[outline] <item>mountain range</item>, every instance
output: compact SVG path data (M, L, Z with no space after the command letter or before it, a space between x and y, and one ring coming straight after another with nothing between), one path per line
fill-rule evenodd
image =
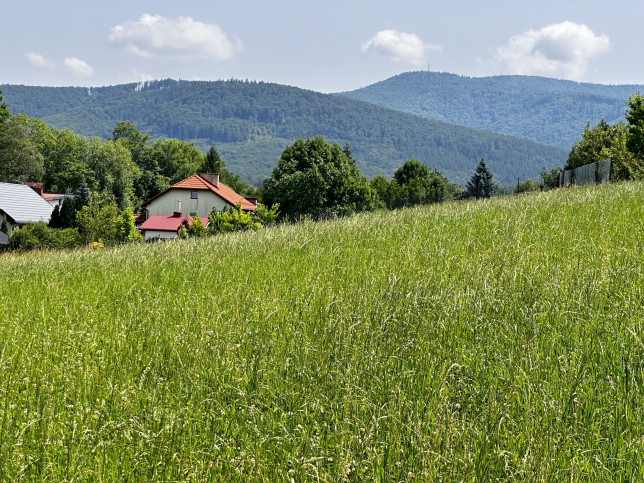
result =
M592 127L602 119L611 124L623 121L629 96L638 91L644 92L644 85L602 85L530 76L499 76L475 78L436 72L408 72L354 91L345 92L340 95L428 118L517 137L560 148L569 151L573 143L580 138L583 130L589 122Z
M414 157L433 168L438 168L452 181L463 184L470 177L481 157L485 158L498 181L507 186L527 177L537 178L542 167L562 166L575 136L579 137L584 126L604 118L610 122L623 116L626 99L638 86L604 86L532 77L465 78L449 74L417 72L404 74L356 91L338 94L325 94L277 84L234 80L222 81L188 81L164 80L93 88L2 85L0 89L11 111L39 118L51 126L66 128L87 136L108 137L118 121L130 121L153 139L160 137L190 141L204 151L213 145L218 149L230 170L257 186L269 174L284 148L296 139L322 135L330 141L349 146L363 173L370 177L380 173L389 176L406 160Z

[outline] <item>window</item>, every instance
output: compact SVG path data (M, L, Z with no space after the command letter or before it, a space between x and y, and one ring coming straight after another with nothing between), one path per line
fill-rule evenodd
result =
M191 212L190 215L190 217L192 217L196 216L196 212Z
M198 191L191 191L191 199L198 199Z

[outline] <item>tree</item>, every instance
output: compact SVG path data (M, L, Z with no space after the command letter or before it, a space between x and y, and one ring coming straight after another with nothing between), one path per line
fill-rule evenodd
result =
M7 105L3 100L2 92L0 89L0 153L4 149L3 145L6 139L5 135L7 127L8 122L12 116L8 109Z
M383 208L388 207L387 203L389 198L390 182L384 175L380 174L370 180L370 186L374 199L374 207L379 208Z
M291 146L286 147L271 175L263 184L263 200L269 207L279 202L281 213L293 219L304 215L310 215L315 218L327 216L339 216L371 208L372 198L368 181L360 173L359 169L355 163L338 144L331 145L321 136L305 140L299 139Z
M644 97L638 90L636 94L631 95L627 102L629 108L626 113L626 119L628 123L628 135L626 145L628 149L636 158L644 158Z
M430 174L429 168L416 159L412 159L407 161L394 172L394 179L400 186L410 184L414 179L429 180Z
M559 177L561 170L559 167L554 167L549 173L544 166L542 170L540 175L542 179L542 184L545 191L558 188L559 186Z
M60 209L59 205L56 205L53 210L51 215L50 218L48 226L51 228L61 228L62 226L61 224Z
M135 181L139 178L141 173L139 168L132 160L130 153L122 141L102 141L98 138L91 138L88 147L88 164L94 171L94 176L98 183L98 189L114 197L119 209L124 209L129 206L133 196L133 188Z
M477 199L484 198L490 198L494 192L494 183L492 180L493 176L491 172L488 168L483 157L476 168L475 172L470 180L466 185L466 191L469 196Z
M224 169L225 165L218 152L214 146L211 146L208 152L205 157L200 171L204 173L222 174Z
M589 123L584 129L581 139L574 143L568 157L566 165L567 168L575 168L606 159L611 156L609 154L616 137L621 132L626 133L626 126L622 123L611 126L602 119L597 125L591 128Z
M221 158L218 152L213 145L209 150L205 157L199 172L202 173L212 173L220 175L220 181L242 196L246 196L252 193L252 188L242 181L241 181L239 176L234 174L225 167L225 163Z
M121 222L118 209L116 205L113 201L108 201L104 193L101 194L91 193L88 205L83 207L77 214L79 231L85 243L100 242L107 244L114 243L119 241L119 231L121 227Z
M9 231L7 219L5 214L3 212L2 221L0 227L0 232L4 233L8 235L9 235Z
M49 226L60 228L71 228L78 227L77 213L84 205L82 198L78 197L74 198L65 198L60 209L58 220L56 223L58 226L49 225Z
M193 144L175 139L159 139L153 142L150 162L158 166L158 173L168 178L170 184L175 183L192 175L197 173L203 165L204 155Z
M45 171L43 180L47 189L59 193L73 193L78 189L82 182L86 182L93 190L96 186L95 173L88 164L89 142L85 137L78 135L67 129L53 129L46 135L39 136L38 143L39 149L45 160Z
M148 145L149 135L145 135L140 132L133 123L125 121L119 121L114 128L110 140L115 142L120 141L122 145L126 147L130 153L133 161L141 170L148 168L148 159L150 149Z
M627 126L623 121L610 126L603 120L591 129L588 123L582 134L582 138L573 145L566 164L566 168L575 168L610 158L613 162L613 179L620 180L641 178L644 174L644 155L636 153L638 148L637 121L632 118L636 124ZM636 114L631 111L632 116Z
M79 197L82 201L83 206L84 205L88 204L91 192L88 185L84 179L83 179L80 184L77 191Z
M540 187L530 179L523 182L518 182L513 191L513 194L517 194L529 192L539 191Z
M2 91L0 89L0 126L2 126L11 116L11 114L6 104L3 99Z
M19 116L11 116L8 120L3 123L0 144L0 180L12 182L19 181L23 182L32 181L41 181L44 173L44 161L43 157L30 140L30 131L26 116L21 115Z
M122 211L120 215L120 224L117 239L120 243L133 242L138 242L143 240L142 235L137 231L132 210L130 207L128 207Z

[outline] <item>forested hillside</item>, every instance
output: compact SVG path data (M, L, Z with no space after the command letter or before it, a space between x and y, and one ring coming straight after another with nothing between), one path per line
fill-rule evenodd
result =
M439 169L452 181L462 183L469 178L483 155L500 183L511 184L518 178L537 177L543 166L550 168L564 164L567 151L516 138L457 126L334 95L327 95L292 87L266 83L235 81L195 82L165 80L146 83L94 88L65 88L6 85L0 86L11 112L37 117L52 126L67 127L78 134L107 138L118 121L130 121L153 139L160 137L193 141L203 151L215 145L231 170L257 186L268 175L285 147L296 139L322 135L330 141L349 146L364 175L371 176L381 173L390 176L406 160L414 157L428 165Z
M355 91L339 94L346 97L370 102L381 106L451 123L519 137L568 150L580 136L587 123L594 125L603 119L610 124L623 120L628 97L639 90L644 91L644 85L623 85L611 86L526 76L502 76L473 78L444 73L428 72L412 72L402 74Z

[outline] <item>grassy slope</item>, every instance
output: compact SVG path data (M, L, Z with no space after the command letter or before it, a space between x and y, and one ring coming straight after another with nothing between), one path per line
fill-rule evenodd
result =
M204 241L126 247L103 251L3 256L0 275L0 480L32 479L163 480L220 476L226 479L307 480L421 479L637 480L644 477L642 384L644 376L643 313L644 185L623 184L365 215L334 222L281 227L259 233L224 236Z

